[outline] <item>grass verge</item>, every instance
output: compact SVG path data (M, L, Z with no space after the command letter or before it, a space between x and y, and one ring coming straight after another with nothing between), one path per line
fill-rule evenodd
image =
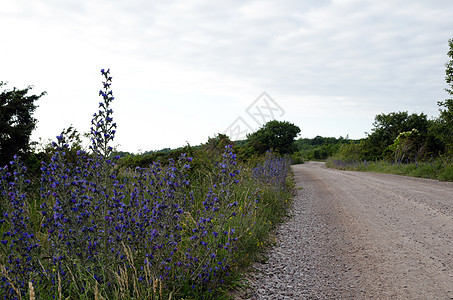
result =
M330 158L326 160L326 166L332 168L343 170L347 170L369 172L383 173L408 176L435 179L445 181L453 181L453 162L448 159L440 159L442 158L427 162L414 162L410 163L392 162L382 160L376 161L367 161L347 160Z

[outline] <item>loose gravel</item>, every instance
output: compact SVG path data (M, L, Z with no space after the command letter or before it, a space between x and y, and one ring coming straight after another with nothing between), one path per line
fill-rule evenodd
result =
M268 261L255 264L249 278L250 290L239 299L453 299L453 260L450 256L453 237L453 184L390 175L340 171L327 169L320 163L308 163L292 167L298 187L291 210L291 217L275 231L276 245L267 252Z

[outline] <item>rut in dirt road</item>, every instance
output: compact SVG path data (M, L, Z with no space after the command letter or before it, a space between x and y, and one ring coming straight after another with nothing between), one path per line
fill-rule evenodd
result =
M298 188L291 213L292 218L276 230L277 246L269 250L267 263L255 265L257 271L250 282L253 289L251 299L453 299L453 183L383 174L341 171L325 168L323 163L310 162L302 165L292 166Z

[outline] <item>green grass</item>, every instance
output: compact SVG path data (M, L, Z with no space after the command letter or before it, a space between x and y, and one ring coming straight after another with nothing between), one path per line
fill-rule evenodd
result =
M442 159L440 158L432 161L426 162L400 163L390 162L381 160L377 161L348 161L339 159L329 158L326 162L327 167L344 170L348 170L368 172L384 173L391 174L434 179L446 181L453 181L453 162L448 159Z
M265 181L270 178L256 177L255 163L241 166L241 170L237 183L230 186L230 193L225 196L219 186L218 172L209 164L202 165L206 157L198 157L192 162L198 166L190 175L193 201L177 222L163 219L162 227L168 223L168 227L178 224L181 228L181 239L173 256L184 262L184 253L190 247L192 255L198 257L200 262L198 267L194 264L195 268L202 268L206 264L216 266L218 261L223 261L231 266L228 270L229 275L224 276L219 273L219 279L207 285L193 277L182 279L161 278L158 270L143 264L143 254L139 244L122 243L121 251L128 259L123 263L108 263L114 258L105 257L106 274L110 276L109 285L94 278L96 270L103 270L104 265L87 265L77 256L68 257L66 266L69 282L60 281L58 268L54 267L49 260L52 250L47 231L42 229L44 219L40 207L43 201L39 196L39 185L31 185L29 189L25 212L29 222L29 229L40 241L40 252L35 255L36 261L42 262L42 267L45 271L47 283L41 284L39 280L32 281L38 298L50 298L65 299L69 296L81 299L229 299L229 290L245 287L244 276L255 261L263 261L265 249L272 244L269 233L285 219L290 206L294 188L294 180L289 167L289 160L279 174L283 179L282 184L277 187L274 181ZM217 213L203 212L203 202L212 189L223 201ZM124 190L128 196L123 200L125 204L130 204L129 193L139 185L135 185L134 172L121 170L122 181L127 182ZM209 248L197 246L199 242L190 240L194 230L205 226L211 233L203 238ZM2 268L8 264L8 253L0 251L0 275L17 287L8 270ZM237 237L237 241L231 243L230 249L237 247L233 252L217 247L220 243L224 245L231 240L228 236L224 236L220 233L233 229L231 237ZM173 263L172 268L175 275L187 272L185 268ZM8 220L4 223L0 223L0 235L11 227ZM8 199L4 193L0 203L8 211ZM206 225L196 223L201 218L212 216ZM156 238L157 245L161 239L166 239L164 233ZM157 188L152 185L142 186L142 190ZM25 274L23 279L27 282L34 279ZM27 293L27 287L22 287L22 297ZM215 252L215 259L211 259L211 254ZM232 206L227 205L234 202L238 204ZM1 244L0 250L7 250ZM0 289L0 297L4 293ZM265 162L260 160L257 165ZM106 256L100 251L100 256ZM149 281L153 284L143 284Z

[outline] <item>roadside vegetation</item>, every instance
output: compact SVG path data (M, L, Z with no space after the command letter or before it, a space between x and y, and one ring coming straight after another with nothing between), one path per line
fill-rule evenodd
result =
M327 160L327 166L340 169L389 173L403 175L453 181L453 99L450 98L442 101L438 101L439 111L439 117L430 119L423 113L394 112L387 114L380 114L375 117L372 130L365 139L343 144L330 154ZM448 55L450 59L445 65L446 69L446 82L449 87L445 89L449 95L453 97L453 38L449 42Z
M334 155L338 152L342 145L347 144L354 143L358 143L358 140L350 140L348 136L344 138L340 136L339 138L329 137L325 137L317 136L311 139L307 138L301 138L295 141L295 145L298 150L297 154L301 156L305 160L323 161L330 157Z
M448 181L453 181L453 163L451 160L438 158L432 161L406 163L383 160L372 161L362 160L361 161L355 160L348 160L329 158L326 162L327 167L346 170L394 174L397 175L403 175L415 177L426 178Z
M24 98L29 89L2 92L1 116L6 125L13 123L10 133L2 135L0 180L0 298L8 299L228 299L228 291L243 284L242 275L253 261L260 258L262 249L269 243L268 234L285 216L291 201L293 185L290 167L293 143L299 129L288 122L272 122L256 136L251 137L253 142L239 149L224 134L209 139L206 144L169 151L132 155L114 151L111 145L114 139L117 126L113 119L111 82L110 71L102 69L103 80L99 95L102 99L97 112L93 114L89 136L91 142L88 150L82 147L80 134L71 126L61 132L54 141L34 151L29 140L31 130L20 131L25 143L13 149L2 145L16 145L10 141L21 121L33 128L36 121L30 117L36 106L14 107L11 99ZM288 128L286 143L273 144L272 134L284 134ZM35 96L28 103L32 103L41 96ZM30 118L19 117L20 108L22 113Z

